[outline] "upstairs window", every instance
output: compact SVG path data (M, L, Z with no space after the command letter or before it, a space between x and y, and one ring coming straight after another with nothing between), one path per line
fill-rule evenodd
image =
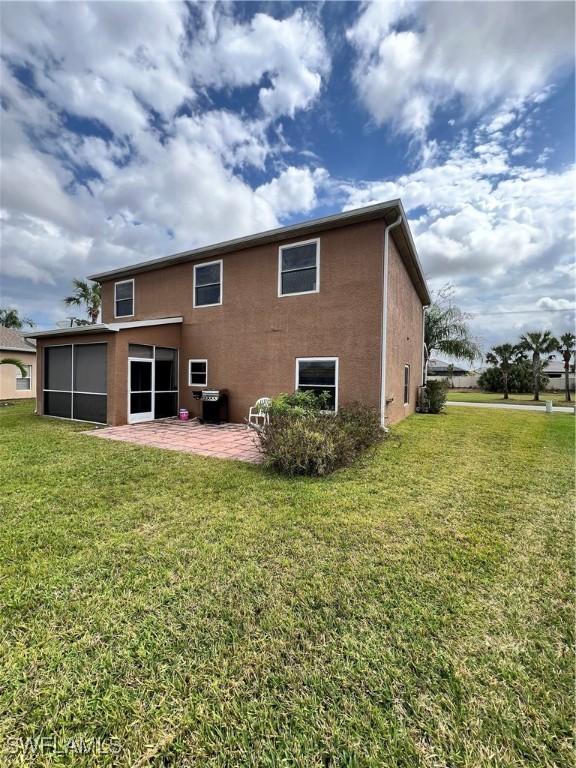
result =
M194 265L194 307L215 306L222 304L222 260L212 262Z
M300 391L314 391L317 395L325 391L328 395L327 411L336 411L338 407L338 358L296 358L296 389Z
M410 401L410 365L405 365L404 370L404 405L408 405Z
M134 316L134 280L132 279L115 283L115 318Z
M16 391L27 391L31 390L32 365L24 365L24 368L28 370L26 376L23 376L22 372L17 368L16 381Z
M319 256L320 244L318 239L280 247L279 254L279 283L278 290L279 296L296 295L319 292Z

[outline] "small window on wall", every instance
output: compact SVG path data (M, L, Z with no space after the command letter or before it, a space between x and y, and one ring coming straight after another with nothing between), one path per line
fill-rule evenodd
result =
M115 283L115 318L134 316L134 279L127 280Z
M189 386L200 386L207 387L207 359L197 359L195 360L189 360Z
M338 407L338 358L297 358L296 363L296 389L300 391L311 391L317 394L325 392L328 396L327 410L337 411Z
M222 304L222 260L212 262L194 265L194 307L216 306Z
M27 391L31 390L32 365L23 365L27 372L25 377L18 368L17 370L16 379L16 391Z
M404 405L408 405L410 401L410 365L405 365L404 370Z
M319 292L319 240L313 240L280 247L279 254L279 275L278 296L284 296Z

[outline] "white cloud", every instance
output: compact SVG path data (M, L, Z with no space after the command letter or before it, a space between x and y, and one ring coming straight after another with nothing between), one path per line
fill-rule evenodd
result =
M236 22L227 8L202 7L203 23L190 46L187 28L193 16L183 3L98 3L11 5L3 15L2 64L3 119L1 196L2 210L2 272L17 306L28 282L40 286L54 320L64 311L56 297L65 294L71 278L191 247L277 226L283 217L312 209L323 172L293 167L279 157L288 149L275 118L308 107L318 94L329 65L322 32L314 20L300 10L281 22L260 12L247 24ZM261 109L255 117L220 109L199 110L197 94L208 82L220 88L258 84ZM69 124L70 117L108 126L109 131L77 132ZM24 87L10 69L17 66L25 70L33 88ZM253 169L269 180L258 186L245 180ZM276 175L268 170L273 161L284 169Z
M273 180L259 187L256 191L258 195L268 202L279 217L285 216L299 211L306 212L314 208L317 203L317 189L327 177L327 172L323 169L318 169L311 171L307 168L289 167Z
M293 118L297 110L308 107L319 95L323 78L329 73L330 61L322 30L317 22L299 9L290 17L279 20L259 12L247 23L238 23L226 13L210 13L210 22L199 36L199 40L191 46L190 60L197 79L202 84L220 88L244 86L259 86L258 99L263 110L268 116L288 115ZM265 76L269 79L267 84L260 84Z
M549 78L557 69L570 66L573 60L574 7L572 3L524 2L465 2L461 0L449 3L379 2L364 4L356 22L347 34L358 55L353 78L360 98L377 124L390 123L403 132L423 138L436 109L457 97L461 100L465 114L476 113L501 100L512 98L521 100L538 91L541 99L548 94L543 89ZM399 30L394 27L400 20L409 26ZM504 116L499 117L500 128L506 125Z

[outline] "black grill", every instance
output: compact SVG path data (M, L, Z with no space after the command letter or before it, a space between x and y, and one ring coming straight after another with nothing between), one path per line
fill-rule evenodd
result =
M228 394L226 390L203 390L200 395L202 403L202 414L201 421L204 423L220 423L229 421L228 408Z

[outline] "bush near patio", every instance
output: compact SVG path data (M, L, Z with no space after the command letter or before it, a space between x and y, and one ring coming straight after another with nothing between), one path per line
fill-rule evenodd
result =
M376 409L360 403L355 403L340 408L336 414L325 411L328 398L327 393L315 393L307 391L279 395L272 403L268 411L269 423L258 435L265 465L274 468L288 476L304 475L311 476L324 476L342 467L350 465L362 454L385 438L386 432L381 428L379 414Z

